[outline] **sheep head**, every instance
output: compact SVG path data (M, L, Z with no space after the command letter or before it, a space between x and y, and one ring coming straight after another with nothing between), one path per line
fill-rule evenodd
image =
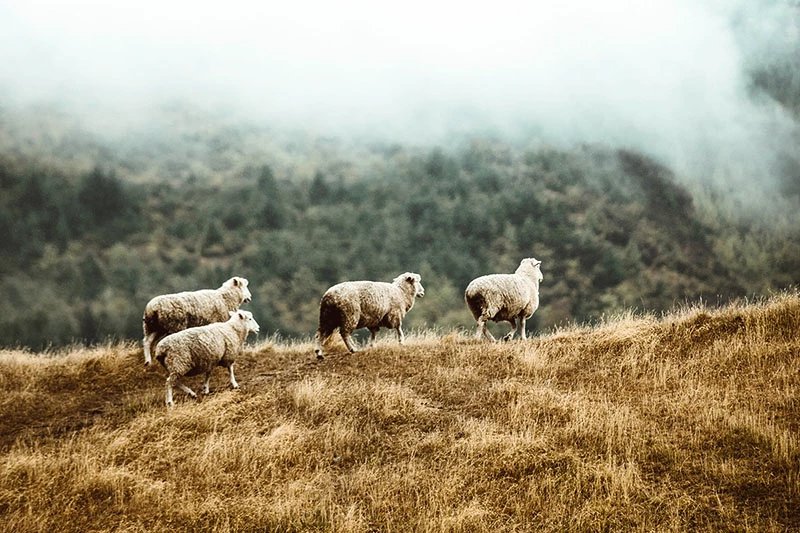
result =
M244 322L247 328L247 332L257 334L260 330L260 326L255 320L251 312L242 310L236 311L229 311L230 316L230 320L235 320L239 321Z
M537 283L543 281L543 276L540 269L541 261L534 258L524 258L515 273L525 274L534 279Z
M249 281L245 278L239 277L233 277L224 283L222 286L226 288L231 287L240 287L242 294L242 303L247 303L251 301L252 295L248 288Z
M419 298L423 297L425 292L424 288L421 283L421 276L415 273L407 272L395 278L394 283L399 286L406 284L410 285L413 289L414 297Z

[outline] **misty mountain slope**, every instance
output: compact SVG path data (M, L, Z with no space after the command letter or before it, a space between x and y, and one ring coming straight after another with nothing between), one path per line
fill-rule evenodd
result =
M139 338L143 305L154 295L197 287L215 287L233 274L248 277L255 297L249 306L265 330L292 337L313 335L319 298L328 286L346 279L391 279L402 270L420 271L427 295L406 318L408 327L472 328L472 320L463 302L463 289L472 278L491 272L513 272L522 257L533 256L543 260L542 306L529 325L534 332L567 322L594 321L606 313L634 307L658 312L701 297L713 302L780 289L797 283L800 270L800 224L796 200L785 199L768 213L782 224L753 224L748 210L729 209L736 202L719 189L693 186L652 157L632 150L590 144L566 148L537 144L525 147L497 140L475 139L456 147L429 148L379 143L358 143L317 136L210 122L204 131L202 147L173 138L175 149L139 159L115 142L78 134L84 147L75 149L81 165L57 164L71 149L69 129L58 128L58 154L48 152L47 143L8 141L0 155L0 228L5 236L0 257L0 343L35 347L108 337ZM201 151L200 160L229 162L225 171L184 172L181 161L193 165L192 149ZM214 148L215 137L237 140ZM268 137L260 152L252 148Z

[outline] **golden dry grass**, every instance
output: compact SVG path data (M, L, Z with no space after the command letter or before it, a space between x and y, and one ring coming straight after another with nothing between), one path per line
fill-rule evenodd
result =
M240 391L228 391L224 371L215 372L211 395L196 403L179 392L175 409L163 407L163 370L143 368L141 349L130 343L46 354L0 351L0 531L433 531L800 531L800 296L794 292L714 310L696 306L662 318L629 315L612 318L595 327L571 327L525 341L489 345L461 333L413 335L402 348L385 332L376 348L347 356L340 345L321 363L313 359L311 343L273 344L267 341L250 348L236 365Z

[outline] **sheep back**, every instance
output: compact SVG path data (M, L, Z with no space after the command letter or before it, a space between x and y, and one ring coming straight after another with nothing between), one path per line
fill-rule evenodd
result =
M530 316L538 306L538 297L534 283L525 276L514 274L490 274L475 279L468 286L465 292L465 300L475 320L482 316L495 322L510 320L521 315Z
M241 287L229 287L218 289L206 289L163 295L154 298L147 304L144 315L144 320L146 331L158 335L166 335L193 327L202 326L210 323L227 321L229 311L234 311L238 309L241 301Z
M407 310L404 295L400 289L392 283L368 281L351 281L338 284L325 291L320 304L320 330L324 333L329 335L338 328L347 331L351 331L362 328L381 327L396 328Z
M156 358L165 368L169 372L173 372L183 375L190 376L211 371L214 366L232 364L242 348L247 332L240 331L229 322L220 322L198 327L193 327L167 336L158 345L156 349Z

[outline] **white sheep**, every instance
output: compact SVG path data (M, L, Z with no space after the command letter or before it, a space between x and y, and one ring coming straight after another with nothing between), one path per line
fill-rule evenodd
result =
M202 326L189 328L167 336L156 347L156 358L166 369L168 376L166 383L166 405L173 406L173 386L177 386L193 398L197 397L196 393L182 383L181 379L185 376L193 376L205 372L204 394L208 394L211 373L214 367L221 365L229 369L231 388L239 388L234 376L233 366L236 357L241 351L249 333L258 333L260 329L251 312L242 310L229 312L230 317L228 321L214 323Z
M234 277L226 281L219 289L207 289L155 296L146 306L143 317L143 341L145 365L150 365L152 361L151 355L159 341L168 335L189 328L228 320L230 311L238 311L240 304L251 301L251 294L248 288L248 280L240 277Z
M349 281L338 284L328 289L323 295L320 303L319 326L316 336L315 352L318 359L323 359L323 346L329 337L338 329L345 344L351 353L355 352L356 348L350 336L355 329L368 328L371 334L369 346L374 346L376 335L381 327L395 329L400 344L404 344L404 334L401 327L404 316L412 308L416 298L424 296L424 291L419 274L407 272L395 278L392 283L367 281Z
M517 330L516 318L520 320L520 337L526 339L526 322L539 307L539 283L544 279L540 270L541 261L529 257L522 260L514 274L492 274L479 277L470 282L465 291L465 300L477 324L476 338L480 339L482 335L493 342L495 339L486 327L486 321L491 320L497 322L506 321L511 324L512 329L502 340L509 341Z

